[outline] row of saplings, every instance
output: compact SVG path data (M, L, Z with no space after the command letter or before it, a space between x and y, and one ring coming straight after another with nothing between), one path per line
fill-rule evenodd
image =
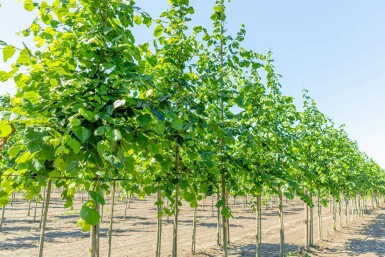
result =
M369 213L380 206L384 199L381 195L375 195L369 196L362 196L358 195L350 199L341 197L341 200L330 199L328 204L329 210L332 214L332 229L335 230L342 227L343 223L346 225L355 219ZM256 216L256 256L263 256L262 245L262 215L263 211L262 204L264 204L267 210L270 201L270 208L277 204L279 210L280 232L280 249L279 256L285 256L284 222L283 221L283 194L266 198L259 197L249 200L248 196L243 197L243 207L245 211L249 203ZM39 212L40 214L40 220L39 227L41 231L39 250L39 256L43 256L44 237L47 218L52 187L52 181L50 180L47 188L44 188L42 195L39 195L32 200L28 200L27 217L33 215L33 221L35 224ZM322 205L320 199L316 199L317 206L310 207L307 203L304 207L304 212L305 250L314 244L314 220L315 212L317 212L318 240L323 240L322 211ZM214 207L218 197L211 196L211 214L217 217L217 244L221 247L222 237L221 239L222 222L220 208ZM111 203L110 212L110 223L108 237L108 252L107 256L111 256L112 229L115 201L115 182L113 182L111 195L110 199ZM124 209L124 218L126 219L132 196L132 193L119 190L117 193L118 198L125 204ZM156 257L161 256L162 220L162 215L158 215L157 234ZM195 255L196 243L196 234L198 205L194 209L191 252ZM96 235L90 235L96 238L95 242L91 242L90 248L94 248L96 256L101 256L99 252L99 224L97 224ZM157 202L161 201L167 209L171 208L168 200L164 200L159 190L156 197ZM90 195L85 196L84 191L80 191L79 196L82 203L90 199ZM3 206L1 212L0 229L2 228L5 217L5 206ZM158 204L157 209L158 213L164 213L163 205ZM203 212L208 199L206 197L202 199L202 210ZM100 204L101 220L103 219L104 208L104 204ZM16 198L16 191L11 196L10 207L13 203ZM228 244L230 244L230 226L226 226L228 231L227 236ZM236 197L234 197L233 205L237 205ZM369 209L368 204L369 198L371 203ZM168 222L170 215L166 215ZM62 192L58 188L57 192ZM37 206L40 201L40 207ZM229 203L229 196L227 200Z

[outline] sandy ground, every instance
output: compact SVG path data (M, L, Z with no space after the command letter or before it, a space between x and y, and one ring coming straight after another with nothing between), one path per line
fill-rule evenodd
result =
M332 218L328 208L323 208L323 233L326 240L321 242L308 253L312 256L385 256L385 209L380 209L374 214L359 219L334 233L331 228ZM130 207L127 211L127 219L124 219L125 203L117 201L115 207L111 256L118 257L143 257L155 255L156 239L156 214L155 197L150 197L143 200L132 198ZM51 197L47 226L44 256L49 257L79 257L88 256L89 234L76 227L76 223L81 202L80 193L74 200L75 210L64 209L59 192L55 191ZM37 256L40 231L38 229L41 211L39 203L36 222L33 222L34 208L31 208L31 216L27 216L28 203L17 196L12 206L7 206L5 210L5 220L0 233L0 257L17 256ZM216 217L212 215L211 198L207 198L203 211L201 202L198 213L196 255L191 255L191 244L193 211L186 203L181 209L179 223L178 255L203 257L214 256L221 256L221 250L216 244ZM251 210L249 205L244 209L243 199L237 199L236 206L231 198L230 202L234 218L230 220L230 234L231 244L229 250L229 256L255 256L255 215ZM303 203L296 200L284 201L285 238L287 251L295 251L304 243ZM263 246L264 256L277 256L279 249L279 219L276 205L269 204L263 208ZM171 256L172 240L172 218L168 221L164 216L163 223L162 248L162 256ZM109 223L109 198L107 200L101 225L100 252L102 257L107 255L107 238ZM314 237L316 242L318 233L316 212L314 212Z

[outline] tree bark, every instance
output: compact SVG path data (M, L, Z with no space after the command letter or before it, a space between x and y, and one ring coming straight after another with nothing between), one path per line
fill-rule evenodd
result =
M179 184L178 181L175 187L175 204L174 206L175 208L173 228L173 240L172 257L177 257L177 240L178 224L178 220L179 204L178 206L179 200ZM179 172L179 146L177 143L176 148L175 162L176 168L176 174L178 180Z
M2 207L2 212L0 222L0 229L1 229L4 222L5 208L5 206Z
M44 243L45 233L47 218L48 211L50 199L51 189L52 184L52 180L48 180L48 185L46 193L47 194L45 198L46 202L44 205L44 210L41 221L41 231L40 235L39 252L39 257L42 257L43 255Z
M116 183L115 181L113 182L112 193L110 218L109 232L108 239L108 255L106 256L110 257L111 256L112 244L112 236L113 220L114 210L115 192Z
M282 257L286 256L285 255L285 247L284 230L283 212L283 202L282 191L283 190L279 189L279 210L280 228L280 252L279 256Z
M195 207L194 210L193 223L192 240L192 246L191 250L194 255L196 252L196 232L197 216L197 207Z

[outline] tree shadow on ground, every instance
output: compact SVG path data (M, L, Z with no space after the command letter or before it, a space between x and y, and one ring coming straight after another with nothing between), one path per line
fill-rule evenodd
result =
M363 239L350 239L346 244L346 250L348 254L354 256L364 254L373 254L370 256L378 256L385 257L385 214L378 214L374 219L369 222L358 231L359 235L363 235L366 237Z

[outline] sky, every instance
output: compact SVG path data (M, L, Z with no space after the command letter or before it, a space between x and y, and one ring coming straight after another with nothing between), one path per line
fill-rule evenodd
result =
M327 0L319 1L297 0L233 0L227 4L228 18L226 26L230 34L236 34L241 24L245 24L247 33L243 47L262 53L272 50L276 70L281 76L282 92L286 95L294 96L297 105L301 106L302 89L307 89L311 97L314 98L320 111L332 118L337 125L346 124L346 130L352 140L357 140L359 148L385 168L385 13L385 0ZM27 45L32 42L18 36L14 33L27 27L36 14L24 11L22 3L15 0L0 0L0 40L20 46L23 39ZM211 26L210 15L215 0L189 0L195 9L193 25ZM136 0L136 4L155 17L168 8L167 0ZM15 89L12 82L0 83L0 92L14 94ZM143 29L135 31L139 41L153 36L151 31ZM0 62L0 70L5 70L7 66Z

